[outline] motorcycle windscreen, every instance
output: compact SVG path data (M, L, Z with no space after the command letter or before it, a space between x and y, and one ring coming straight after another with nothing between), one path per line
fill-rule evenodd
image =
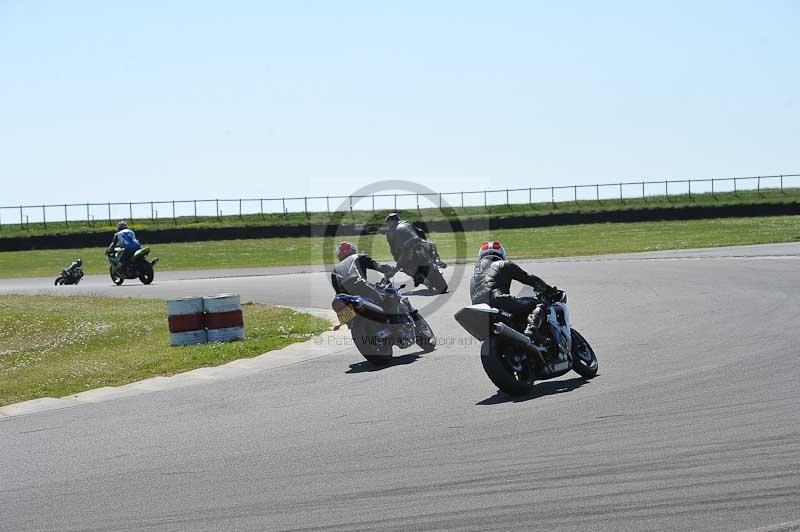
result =
M455 320L468 332L474 337L480 341L484 341L489 337L493 319L498 313L497 309L485 305L474 305L462 308L454 316Z

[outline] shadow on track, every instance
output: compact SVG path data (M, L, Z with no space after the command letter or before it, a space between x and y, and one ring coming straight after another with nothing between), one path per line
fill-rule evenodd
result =
M576 377L571 379L560 381L545 381L534 385L533 394L517 397L508 395L504 392L498 390L494 396L475 403L482 406L501 404L509 402L519 403L545 396L569 392L578 388L590 382L590 380L582 377Z
M392 368L391 367L411 364L420 359L424 351L420 351L420 352L393 357L391 363L383 366L377 366L367 361L363 361L358 363L350 364L349 369L344 373L349 374L355 374L359 373L380 371Z

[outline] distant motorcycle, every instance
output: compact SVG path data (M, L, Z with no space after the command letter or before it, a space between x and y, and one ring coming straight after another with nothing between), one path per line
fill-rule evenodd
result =
M137 250L126 264L121 264L121 258L125 248L118 247L106 253L110 265L109 270L110 276L115 285L122 285L125 279L134 279L138 278L143 284L148 285L154 280L154 266L158 261L158 257L148 261L147 257L150 253L150 249L146 247Z
M390 278L384 277L376 286L380 290L387 294L388 309L367 298L346 294L337 294L332 302L332 308L337 314L339 322L335 329L345 325L350 329L352 338L358 350L367 361L377 365L384 365L391 362L393 347L405 349L416 344L427 353L435 350L436 338L428 323L411 304L407 298L400 296L399 292L405 285L394 288Z
M595 353L584 337L572 327L566 303L568 298L564 292L553 294L539 294L540 299L545 305L544 311L551 342L546 345L536 345L524 332L527 322L527 316L516 316L485 304L467 306L457 312L454 317L460 325L482 343L480 356L483 367L487 375L500 390L514 396L525 395L532 391L535 380L545 380L555 378L573 370L585 378L593 378L598 372L598 362Z
M54 285L77 285L80 281L84 275L83 267L78 266L71 269L62 270L61 274L55 280Z
M426 240L417 244L398 264L399 270L413 278L415 285L422 284L426 286L433 292L439 294L445 293L448 289L448 285L442 274L441 270L445 269L448 266L440 259L436 245L432 242Z

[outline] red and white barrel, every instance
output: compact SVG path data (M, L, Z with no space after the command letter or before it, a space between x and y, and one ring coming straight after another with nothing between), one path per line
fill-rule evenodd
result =
M203 298L205 314L205 324L209 342L224 342L244 339L244 325L239 294L222 294Z
M204 317L204 305L203 298L197 297L188 297L171 300L167 300L167 310L171 344L175 346L197 344L207 342Z

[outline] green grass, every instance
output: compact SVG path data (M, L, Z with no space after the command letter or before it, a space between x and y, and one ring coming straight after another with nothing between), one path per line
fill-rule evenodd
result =
M219 365L236 359L252 357L306 339L327 329L330 325L326 320L283 308L247 304L243 306L246 340L228 343L175 347L169 345L165 305L162 301L89 297L19 296L0 296L0 406L41 397L60 397L99 387L120 385L159 375L168 375L202 367Z
M432 221L457 218L463 220L535 214L615 211L648 208L679 208L688 206L729 205L800 202L800 188L752 191L693 194L690 198L688 194L642 198L626 198L623 202L618 199L544 202L543 191L538 191L534 198L538 203L518 203L527 201L527 192L512 193L509 205L470 206L460 207L460 196L445 196L445 204L449 203L451 207L441 210L437 208L423 208L419 210L400 210L401 214L405 219ZM275 214L211 217L201 217L185 216L159 219L139 218L129 221L135 230L150 230L180 228L233 227L254 226L325 224L332 222L332 215L326 212ZM40 223L32 223L28 225L4 224L0 227L0 238L49 234L80 233L109 233L109 240L115 228L108 220L98 220L90 225L85 222L50 222L46 227ZM374 212L370 210L355 210L335 219L333 223L382 223L385 216L391 209L379 202L379 208ZM489 201L502 202L506 198L504 193L490 195ZM467 195L467 202L482 201L482 195ZM636 187L626 187L626 193L636 192ZM593 190L583 189L579 194L593 193ZM564 190L559 193L569 196L572 190ZM384 202L392 202L391 198L384 198ZM338 206L331 202L331 208Z
M767 217L625 223L612 223L470 232L462 234L466 241L466 258L471 259L479 245L485 239L499 239L504 243L512 256L518 258L535 258L740 245L799 241L800 237L800 216ZM336 239L308 238L283 238L164 244L152 246L152 255L160 258L156 271L156 284L159 271L176 270L301 265L323 263L325 253L330 259ZM0 253L0 278L52 276L54 280L60 270L76 258L81 257L88 274L108 273L102 247L77 250L44 250ZM377 234L355 239L361 249L382 260L390 258L384 235ZM431 238L438 244L441 256L451 259L458 256L457 245L458 235L447 233L432 233Z

